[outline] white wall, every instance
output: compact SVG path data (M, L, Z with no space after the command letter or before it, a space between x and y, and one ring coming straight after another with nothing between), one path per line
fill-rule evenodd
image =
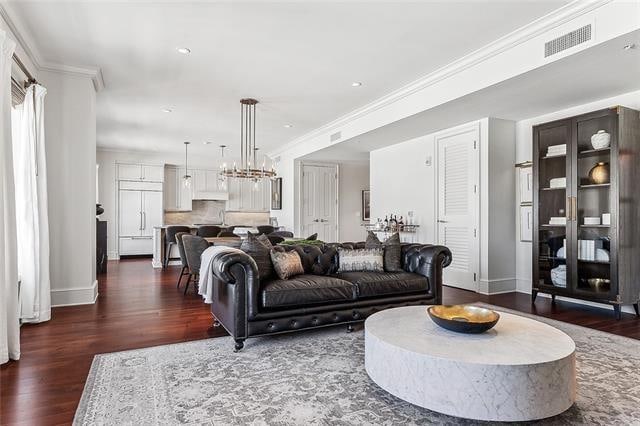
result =
M532 160L532 127L538 124L561 119L597 110L619 105L625 106L636 109L640 109L640 91L626 93L559 111L551 112L547 114L516 122L516 163ZM518 236L516 244L516 265L517 291L531 293L532 283L532 243L528 242L520 242ZM519 230L519 216L516 209L515 219ZM518 195L515 200L519 200Z
M339 241L364 241L366 238L366 232L362 225L361 207L362 191L369 189L369 163L339 163L339 190L338 194L339 200Z
M47 90L45 101L45 123L49 213L50 246L51 296L53 305L59 305L93 303L97 295L95 248L95 219L96 131L95 90L91 78L41 71L37 78Z

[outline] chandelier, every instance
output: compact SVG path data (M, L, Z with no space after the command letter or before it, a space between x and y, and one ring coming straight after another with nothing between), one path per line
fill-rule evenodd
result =
M258 167L256 140L256 105L258 101L252 98L240 99L241 109L240 144L240 164L234 163L232 168L228 169L225 164L220 173L223 177L231 177L251 179L255 181L266 178L273 178L277 175L274 169L266 169L264 160L261 167Z

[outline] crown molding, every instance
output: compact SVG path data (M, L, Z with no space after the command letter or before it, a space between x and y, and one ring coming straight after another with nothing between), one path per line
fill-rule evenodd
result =
M7 25L18 43L30 61L38 71L56 72L63 74L87 78L91 79L97 93L105 87L103 75L101 69L97 67L84 67L51 62L44 60L31 36L13 10L10 2L4 2L0 4L0 15Z
M615 0L597 0L589 1L575 0L555 10L470 53L380 98L305 134L268 153L269 157L281 155L290 149L302 143L327 133L331 134L347 124L409 96L417 92L464 71L505 51L513 48L535 37L594 10Z

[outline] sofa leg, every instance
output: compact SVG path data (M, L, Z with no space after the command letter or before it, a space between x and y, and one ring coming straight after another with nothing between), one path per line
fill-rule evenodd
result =
M243 349L244 345L244 339L235 339L235 347L234 352L238 352Z
M347 333L350 333L354 331L354 328L352 324L348 324L347 327Z

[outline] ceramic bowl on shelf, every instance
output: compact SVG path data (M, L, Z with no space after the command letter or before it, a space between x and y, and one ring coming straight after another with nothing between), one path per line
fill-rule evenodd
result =
M494 327L500 317L498 313L492 310L472 305L435 305L427 308L427 312L433 321L438 325L444 328L455 332L471 334L476 334L484 332Z
M597 133L591 136L591 143L594 149L602 149L606 148L610 146L610 134L603 130L599 130Z

